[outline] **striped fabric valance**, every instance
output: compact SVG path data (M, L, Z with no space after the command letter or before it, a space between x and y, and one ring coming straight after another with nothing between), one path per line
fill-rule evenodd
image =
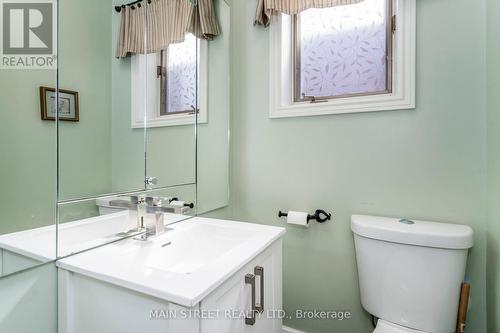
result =
M311 8L323 8L346 5L355 4L365 0L258 0L255 20L253 24L257 25L268 26L273 15L277 15L281 13L288 14L296 14Z
M140 6L126 6L121 9L121 20L116 53L116 58L124 58L131 54L156 53L166 48L170 44L184 41L185 34L189 32L200 38L211 39L220 33L213 6L213 0L198 0L195 6L191 0L151 0Z

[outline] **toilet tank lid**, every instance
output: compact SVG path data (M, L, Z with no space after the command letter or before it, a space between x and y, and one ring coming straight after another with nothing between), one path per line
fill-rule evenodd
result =
M111 207L110 204L111 201L121 200L124 201L128 201L130 200L123 197L116 196L112 196L110 197L106 197L98 198L94 201L96 201L96 205L100 207ZM112 207L115 208L120 208L118 207Z
M447 249L467 249L473 247L473 230L468 226L464 225L430 222L424 221L361 215L353 215L351 218L351 229L353 233L365 237L380 240L404 244Z

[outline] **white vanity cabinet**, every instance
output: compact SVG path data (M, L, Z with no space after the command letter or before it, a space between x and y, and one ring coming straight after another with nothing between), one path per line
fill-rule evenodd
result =
M32 259L32 258L22 255L0 248L0 276L5 275L12 274L10 273L21 271L21 270L36 266L44 262L44 261Z
M144 284L132 283L135 272L129 272L132 276L127 281L126 270L119 275L116 269L105 273L112 261L107 262L102 258L120 252L127 253L142 245L135 243L113 245L61 260L58 264L59 268L59 333L135 333L139 332L158 333L276 333L282 332L282 321L279 314L282 309L282 237L284 229L236 222L231 228L238 228L248 233L249 242L241 238L241 243L202 268L186 274L165 275L164 279L149 279L148 275L161 274L150 268L155 266L145 257L143 271ZM230 229L219 229L228 223L210 221L218 228L220 235L232 233ZM139 251L160 251L152 245L145 246ZM201 231L207 232L205 222L200 220ZM182 240L184 236L173 237L172 244L176 245L176 239ZM214 234L207 238L217 242L218 236ZM192 237L197 228L191 228L188 236ZM166 239L160 237L153 242L163 243ZM220 247L223 242L219 237L219 243L213 247ZM191 244L198 248L204 244ZM255 225L255 232L251 232L251 227ZM255 313L255 322L250 318ZM133 264L126 269L133 270Z

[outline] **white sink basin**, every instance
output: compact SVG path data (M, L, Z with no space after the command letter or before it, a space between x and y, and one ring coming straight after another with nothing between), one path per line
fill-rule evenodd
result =
M253 258L285 233L285 229L276 227L196 217L173 225L172 229L161 235L152 237L146 241L128 239L62 259L57 262L58 267L127 288L188 307L194 306L230 276L235 273Z
M145 267L181 274L189 274L194 272L206 265L210 264L219 258L224 254L232 250L249 238L246 231L222 226L209 225L201 223L190 223L187 227L177 231L174 229L168 232L165 236L152 241L152 245L147 248L147 252L145 257L143 257Z

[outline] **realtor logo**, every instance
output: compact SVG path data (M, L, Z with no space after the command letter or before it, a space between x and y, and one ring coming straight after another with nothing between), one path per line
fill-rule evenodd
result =
M50 69L55 68L56 56L55 57L56 33L56 0L23 1L7 0L0 0L1 36L1 58L0 67L4 69Z

